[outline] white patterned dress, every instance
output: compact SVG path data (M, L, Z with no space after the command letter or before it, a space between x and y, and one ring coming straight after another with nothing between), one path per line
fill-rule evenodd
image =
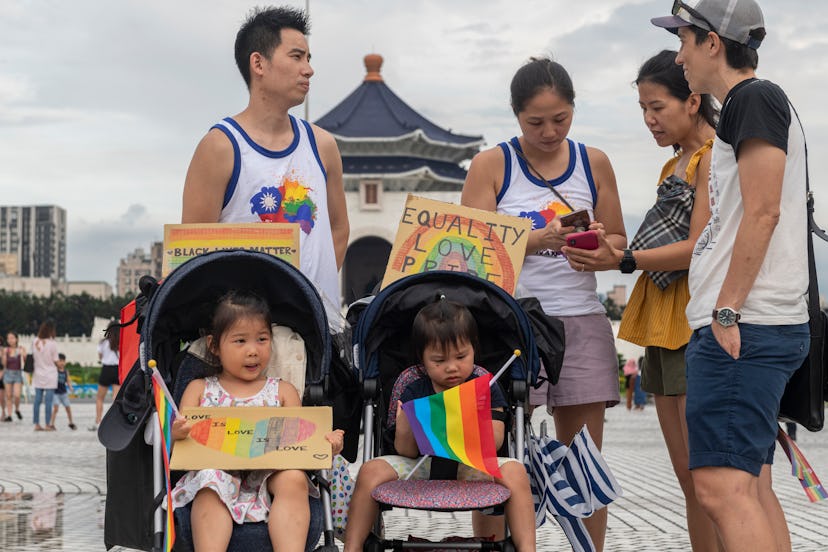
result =
M267 479L275 470L226 471L214 469L205 469L197 471L190 471L178 482L172 492L174 508L181 507L192 501L200 489L207 488L214 490L229 509L233 521L237 523L266 521L271 505L271 498L267 489ZM279 379L268 377L264 387L255 395L245 398L237 398L230 395L221 385L216 377L207 377L199 406L207 407L267 406L276 407L280 406L278 391Z

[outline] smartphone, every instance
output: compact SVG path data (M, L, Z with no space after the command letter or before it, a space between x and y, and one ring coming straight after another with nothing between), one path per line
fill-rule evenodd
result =
M585 209L582 209L560 216L559 220L562 226L567 227L571 226L575 228L574 232L583 232L590 226L590 219L589 212Z
M566 236L567 245L577 248L591 250L597 249L599 245L597 232L593 230L582 232L575 232L571 233Z

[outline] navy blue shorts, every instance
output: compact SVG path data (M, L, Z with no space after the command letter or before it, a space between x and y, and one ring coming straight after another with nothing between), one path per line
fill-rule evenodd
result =
M686 352L687 376L686 414L689 442L689 468L712 467L733 467L758 476L763 464L772 464L778 425L777 418L781 397L788 380L801 365L808 353L810 340L808 324L775 326L740 324L741 347L739 359L735 360L720 347L709 326L694 331Z

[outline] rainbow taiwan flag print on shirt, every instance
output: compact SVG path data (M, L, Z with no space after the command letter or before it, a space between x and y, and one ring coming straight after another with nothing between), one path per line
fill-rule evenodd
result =
M502 478L498 465L491 415L491 401L489 385L492 375L486 374L440 393L407 402L402 405L421 454L451 459L457 461L498 478Z

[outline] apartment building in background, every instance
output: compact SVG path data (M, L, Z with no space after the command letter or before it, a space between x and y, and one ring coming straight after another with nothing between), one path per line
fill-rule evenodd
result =
M148 275L160 280L163 251L163 242L152 242L148 252L141 248L136 249L120 260L116 277L116 288L118 296L135 295L139 290L138 286L141 276Z
M27 278L47 278L55 282L66 281L67 217L65 209L52 205L38 205L36 206L0 206L0 273L9 276L15 276Z
M627 294L626 285L618 284L614 284L612 291L606 293L607 298L612 300L616 306L621 307L626 307L627 303Z

